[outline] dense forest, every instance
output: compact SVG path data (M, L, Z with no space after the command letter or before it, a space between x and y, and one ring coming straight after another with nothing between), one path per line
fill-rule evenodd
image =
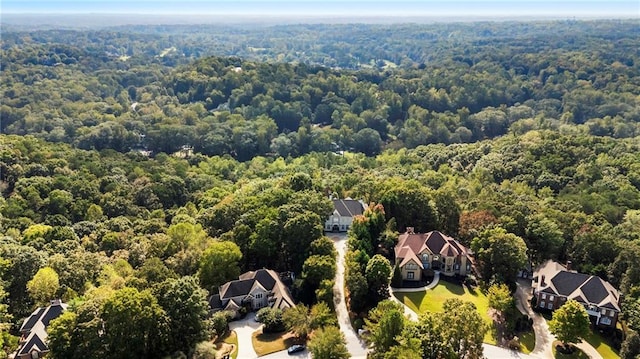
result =
M625 334L640 327L640 105L640 25L637 21L560 22L544 23L477 23L422 25L315 25L235 27L131 26L99 30L3 31L0 124L0 323L5 351L15 350L19 321L53 296L71 303L71 308L54 327L51 355L56 358L116 356L156 357L181 352L191 356L196 344L219 329L208 315L206 297L243 271L264 267L299 273L293 296L309 305L324 300L328 287L322 226L332 207L328 196L357 198L375 204L380 226L368 245L363 266L389 253L395 234L410 225L420 231L439 229L468 245L486 229L500 228L525 240L528 256L536 265L546 259L571 260L578 270L607 279L624 293ZM122 320L138 323L126 344L120 336ZM363 299L362 310L376 306ZM177 309L189 304L189 315Z

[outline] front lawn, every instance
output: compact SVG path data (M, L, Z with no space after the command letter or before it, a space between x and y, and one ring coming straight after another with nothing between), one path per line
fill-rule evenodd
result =
M455 298L473 303L487 324L493 328L492 321L488 314L488 299L478 288L472 289L441 280L436 287L425 292L394 293L397 299L419 314L426 312L443 312L443 304L446 299ZM495 334L495 330L490 329L485 336L484 342L490 344L496 344Z
M263 333L261 329L253 333L252 338L252 343L255 351L258 356L261 356L284 350L294 344L296 344L294 335L290 332L270 333Z
M617 351L609 345L609 344L598 332L589 331L588 335L585 339L585 341L592 345L603 358L604 359L619 359L620 357Z
M535 344L535 334L533 330L529 330L531 331L520 333L518 334L520 346L520 351L525 354L529 354L530 353L534 350Z

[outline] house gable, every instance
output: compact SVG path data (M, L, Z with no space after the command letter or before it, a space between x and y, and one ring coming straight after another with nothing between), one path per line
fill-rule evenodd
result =
M46 330L51 320L60 316L68 306L60 300L53 300L49 306L36 309L28 319L26 319L20 329L22 336L17 352L16 358L32 358L30 353L35 352L44 353L49 351L46 341L48 336Z
M219 295L214 295L209 298L210 307L213 311L222 309L238 311L245 303L250 303L256 307L262 307L267 305L272 302L282 309L294 306L294 302L290 294L288 289L281 280L279 275L275 271L267 269L259 269L261 270L246 272L240 275L238 280L231 281L224 284L219 288Z
M456 240L437 231L433 231L425 234L415 234L410 226L406 233L400 234L395 250L396 263L402 268L409 262L415 262L420 269L431 268L439 270L441 265L444 274L450 276L455 274L466 275L473 263L471 258L468 255L468 250ZM423 254L427 254L427 258L423 258Z
M334 207L334 213L337 212L339 216L348 217L354 217L358 215L362 215L364 213L365 207L361 202L356 200L350 199L336 199L332 200Z

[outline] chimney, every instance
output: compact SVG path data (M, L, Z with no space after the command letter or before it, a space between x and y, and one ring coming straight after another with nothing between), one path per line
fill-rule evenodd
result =
M569 259L566 263L566 270L568 271L572 271L572 261L570 260Z
M62 304L62 300L60 299L53 299L55 300L50 300L50 305L53 306L60 306Z
M545 275L541 275L541 286L545 286L546 285L545 280L545 278L546 280Z
M414 234L414 227L406 227L406 232L409 234Z

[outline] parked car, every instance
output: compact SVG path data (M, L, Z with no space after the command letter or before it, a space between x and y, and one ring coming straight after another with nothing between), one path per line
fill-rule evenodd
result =
M299 345L297 344L288 348L287 351L289 355L299 352L303 351L307 348L303 345Z

